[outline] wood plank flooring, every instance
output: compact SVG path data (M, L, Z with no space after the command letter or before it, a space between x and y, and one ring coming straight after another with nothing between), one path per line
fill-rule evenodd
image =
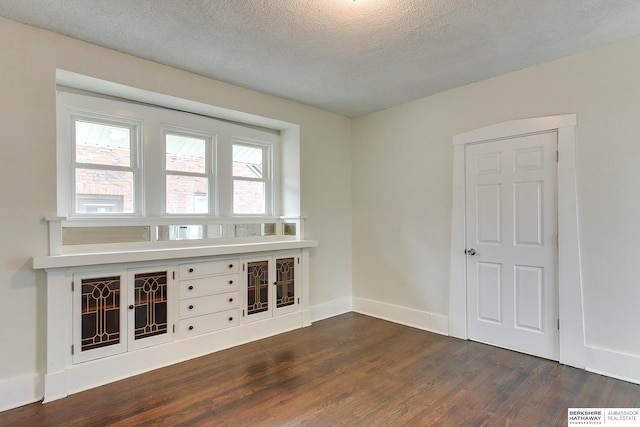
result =
M44 405L37 403L0 413L0 426L130 426L134 425L189 426L300 426L560 426L567 425L567 407L640 407L640 386L564 366L557 363L481 344L442 336L353 313L349 313L315 323L310 327L240 346L73 395Z

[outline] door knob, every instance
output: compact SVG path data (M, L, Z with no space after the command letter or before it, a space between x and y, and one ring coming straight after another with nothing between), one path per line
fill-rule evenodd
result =
M468 248L470 249L466 250L466 254L470 255L471 256L477 255L476 254L476 250L472 248Z

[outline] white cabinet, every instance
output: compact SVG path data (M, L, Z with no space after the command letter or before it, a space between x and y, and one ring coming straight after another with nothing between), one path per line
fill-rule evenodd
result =
M96 386L251 341L310 325L309 294L309 249L317 245L316 241L286 241L198 248L176 248L159 250L52 256L34 259L34 267L47 270L47 354L45 382L45 402Z
M72 283L73 303L73 363L78 363L138 349L170 341L172 337L172 283L173 271L169 268L154 268L143 270L110 271L74 274Z
M202 334L238 325L240 301L239 288L240 284L239 265L239 259L223 259L192 263L180 264L178 269L180 280L178 286L178 309L179 317L177 329L180 338Z
M243 314L245 322L260 320L287 313L298 311L300 302L299 277L301 268L300 261L300 251L281 253L271 256L266 256L246 259L243 263L244 290L245 300Z

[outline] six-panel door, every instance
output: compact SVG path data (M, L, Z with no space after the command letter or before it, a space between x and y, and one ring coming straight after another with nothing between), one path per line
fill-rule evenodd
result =
M556 262L557 258L556 193L557 160L556 155L556 133L546 133L471 145L466 148L466 201L467 253L467 289L468 331L471 339L539 356L557 360L558 354Z

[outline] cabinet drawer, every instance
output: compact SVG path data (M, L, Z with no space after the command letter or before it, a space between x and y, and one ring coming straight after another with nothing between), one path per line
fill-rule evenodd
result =
M235 273L239 271L239 259L232 259L230 260L205 262L182 264L179 267L179 274L181 280L217 274Z
M211 295L195 298L184 299L180 301L180 307L179 314L180 318L185 318L223 311L239 307L239 291L221 294Z
M198 279L182 281L180 283L180 299L186 298L190 298L232 291L239 289L240 276L237 274L228 274L230 275L225 275L206 277Z
M179 333L182 338L201 334L239 325L239 310L237 309L227 310L227 311L204 315L181 320L179 324Z

